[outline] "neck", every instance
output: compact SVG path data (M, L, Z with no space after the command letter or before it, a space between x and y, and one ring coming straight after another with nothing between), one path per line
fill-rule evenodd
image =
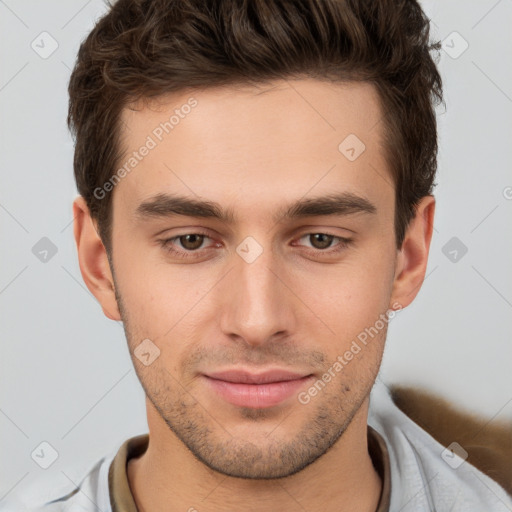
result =
M150 440L146 452L139 458L130 460L127 467L128 480L138 509L142 512L155 510L178 511L217 512L229 510L264 512L271 510L296 511L298 507L305 510L321 510L325 512L346 512L356 510L363 512L376 512L382 487L382 482L372 463L367 444L367 424L368 398L356 414L343 434L331 449L314 462L294 475L278 479L266 480L245 479L230 477L212 470L196 459L167 426L163 421L148 422L150 427Z

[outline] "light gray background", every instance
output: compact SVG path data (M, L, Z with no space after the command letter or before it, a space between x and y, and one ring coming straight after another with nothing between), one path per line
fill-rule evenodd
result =
M0 504L50 480L65 486L78 481L100 457L118 447L124 439L147 430L143 394L128 354L122 325L108 320L81 280L73 238L71 203L76 194L72 171L72 142L65 125L68 79L79 44L106 8L100 0L48 1L0 0L0 137L1 179L0 196L1 250L0 291L2 353L0 359ZM436 221L427 278L415 302L395 318L390 329L381 377L385 383L417 384L445 396L491 420L512 419L512 342L510 335L512 324L512 235L511 231L512 189L512 69L511 0L469 2L440 0L422 3L432 21L433 37L446 41L440 64L445 89L446 111L439 109L440 147ZM58 460L44 471L31 459L31 454L44 440L58 450ZM39 41L46 30L60 45L53 54L44 60L30 47L33 40ZM31 249L43 237L48 237L59 251L45 263L36 258ZM443 247L456 236L469 250L454 263L443 252ZM463 37L469 46L461 55Z

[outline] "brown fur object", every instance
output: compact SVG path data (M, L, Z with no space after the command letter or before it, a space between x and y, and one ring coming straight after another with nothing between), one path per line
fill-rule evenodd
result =
M397 385L392 385L391 390L391 395L395 403L402 411L440 443L446 447L455 441L461 445L468 453L467 461L501 485L506 491L512 495L512 422L506 422L485 418L455 407L451 402L427 391L415 388Z

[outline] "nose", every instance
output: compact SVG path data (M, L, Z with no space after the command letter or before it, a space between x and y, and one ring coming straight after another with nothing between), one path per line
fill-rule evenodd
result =
M279 338L288 336L294 331L296 323L294 296L287 282L286 271L283 265L279 263L270 250L264 250L255 261L249 262L234 254L234 267L223 280L221 316L220 320L223 333L235 341L241 341L252 346L262 345Z

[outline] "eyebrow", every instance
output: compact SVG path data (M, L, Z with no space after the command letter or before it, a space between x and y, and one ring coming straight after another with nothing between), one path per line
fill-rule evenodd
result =
M218 203L206 200L199 200L185 196L160 193L141 203L137 208L135 212L136 217L142 220L153 218L164 218L172 216L182 216L217 219L227 224L235 224L236 217L232 208L225 209ZM349 192L325 195L306 199L302 198L282 208L274 214L273 219L276 222L314 216L340 216L360 213L373 214L377 213L377 208L367 199Z

